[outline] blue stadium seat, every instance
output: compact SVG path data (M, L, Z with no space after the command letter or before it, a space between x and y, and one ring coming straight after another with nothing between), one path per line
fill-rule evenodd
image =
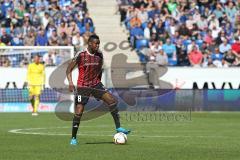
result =
M78 27L79 30L84 26L82 22L81 21L77 21L77 23L76 23Z
M11 28L10 27L6 27L5 30L7 34L11 34Z
M172 60L174 59L170 58L168 60L168 65L171 66L176 66L177 64L177 60Z
M142 23L142 28L145 29L147 27L148 23L146 22L144 23Z
M147 59L145 55L141 53L139 54L138 54L140 62L145 63L147 62Z
M234 39L230 39L229 42L230 46L231 45L234 43Z
M130 21L126 22L126 27L129 31L131 28Z
M148 40L146 39L139 39L141 40L136 40L136 49L138 50L142 48L143 47L148 47Z
M85 25L84 27L81 27L80 30L80 34L83 35L86 31ZM90 27L90 32L93 33L94 31L94 27Z
M153 18L154 16L154 11L148 11L148 16L149 18Z

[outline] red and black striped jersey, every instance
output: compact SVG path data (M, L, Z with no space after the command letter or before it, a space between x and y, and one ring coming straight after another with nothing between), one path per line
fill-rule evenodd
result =
M79 52L75 55L76 60L78 65L78 69L79 71L77 85L79 87L87 87L94 86L101 82L102 70L103 60L103 56L101 52L100 51L96 52L98 53L92 54L86 49L86 50Z

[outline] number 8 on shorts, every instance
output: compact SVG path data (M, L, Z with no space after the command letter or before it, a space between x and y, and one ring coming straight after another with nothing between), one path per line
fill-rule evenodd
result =
M81 102L82 99L80 94L79 96L78 94L77 98L77 102Z

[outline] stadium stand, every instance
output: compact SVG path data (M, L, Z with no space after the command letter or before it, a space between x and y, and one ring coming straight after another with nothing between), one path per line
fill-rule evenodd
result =
M95 32L95 27L93 21L88 12L87 4L85 0L61 0L57 1L53 0L45 0L29 1L23 0L17 1L9 0L5 0L0 2L0 46L74 46L75 50L80 50L84 47L89 36ZM5 67L16 67L27 66L34 54L39 54L43 57L43 61L46 66L55 66L60 64L63 60L62 55L58 53L45 54L48 53L44 50L37 53L31 53L30 57L17 52L13 54L0 53L0 66Z
M25 49L14 49L12 46L11 49L4 49L0 50L0 67L27 67L29 63L33 62L33 58L36 54L41 56L41 61L46 67L51 66L57 66L59 65L70 58L71 54L69 49L56 49L58 48L53 49L45 48L47 49L40 48L42 49L30 49L29 47Z
M125 26L129 33L129 41L134 49L135 48L139 56L140 61L144 63L151 59L156 58L159 54L161 55L160 51L163 50L163 56L159 57L167 57L167 66L183 66L206 67L225 67L240 66L240 13L240 2L236 0L222 0L218 1L208 0L155 0L118 0L118 5L121 24Z
M41 0L31 1L21 0L17 1L9 0L2 0L0 6L0 20L1 24L0 29L0 46L26 46L41 45L39 46L52 45L58 46L60 45L64 46L73 45L78 49L84 46L89 35L94 34L94 24L88 12L86 0L58 0L60 1L52 0Z
M88 37L95 33L95 26L93 21L89 14L86 0L18 0L16 1L12 0L0 0L0 47L5 46L10 46L13 48L7 49L0 49L0 67L27 67L32 61L33 57L37 54L41 56L41 61L47 66L57 66L70 58L70 51L63 49L35 49L35 48L23 50L14 49L13 46L74 46L75 50L80 50L85 47ZM6 85L6 87L0 89L0 103L11 102L28 102L29 100L27 88L23 88L15 85L14 87ZM46 87L41 95L41 102L56 102L60 100L60 94L52 89L48 88Z

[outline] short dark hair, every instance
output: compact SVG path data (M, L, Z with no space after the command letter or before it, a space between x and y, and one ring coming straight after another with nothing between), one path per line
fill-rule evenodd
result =
M95 34L94 34L90 36L88 40L88 42L93 41L91 40L98 39L99 41L99 36Z
M38 53L33 56L36 57L36 56L40 58L42 56Z

